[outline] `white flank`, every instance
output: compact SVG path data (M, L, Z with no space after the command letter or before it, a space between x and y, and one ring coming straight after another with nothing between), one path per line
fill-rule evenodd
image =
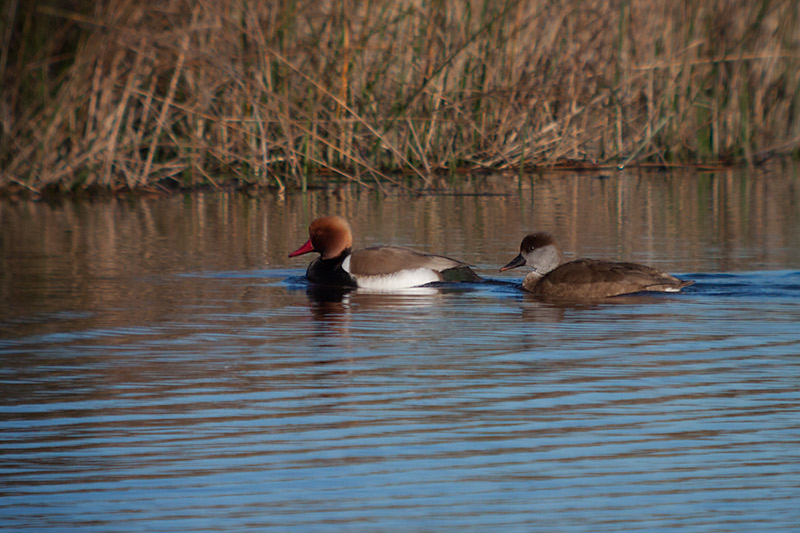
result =
M352 276L356 281L358 287L375 290L392 290L417 287L433 282L440 281L438 273L430 269L426 268L404 269L391 274L371 276L358 275L354 274L350 271L350 255L342 262L342 268Z
M418 287L433 282L439 281L439 276L432 270L424 268L419 268L415 269L405 269L392 274L373 276L363 276L353 275L359 288L364 288L376 290L388 290Z

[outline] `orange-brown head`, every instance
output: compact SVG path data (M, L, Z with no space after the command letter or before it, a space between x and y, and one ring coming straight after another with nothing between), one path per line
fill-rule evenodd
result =
M340 216L333 215L318 218L313 221L309 228L310 239L301 247L289 254L289 258L316 251L320 253L322 259L330 259L338 257L344 254L352 248L352 233L349 223Z

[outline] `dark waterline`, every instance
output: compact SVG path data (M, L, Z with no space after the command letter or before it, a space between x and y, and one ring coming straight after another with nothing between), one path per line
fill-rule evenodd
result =
M357 191L257 198L223 194L100 203L0 204L0 402L0 526L5 529L178 530L385 530L389 529L636 530L795 530L800 524L800 328L800 219L796 179L788 174L621 175L609 180L564 175L534 180L486 177L466 184L493 196L382 197ZM470 262L489 282L421 289L393 294L319 292L302 279L306 261L289 260L285 255L307 238L307 222L316 215L336 211L353 222L357 246L390 242L442 253ZM541 302L517 289L522 273L496 271L516 253L522 235L533 228L552 231L571 254L644 262L697 281L682 294L644 295L572 305Z

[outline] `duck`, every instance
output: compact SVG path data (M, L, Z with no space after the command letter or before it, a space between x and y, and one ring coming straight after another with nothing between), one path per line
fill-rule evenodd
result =
M314 219L309 226L309 240L289 255L290 258L313 252L321 254L307 267L306 276L311 283L331 286L354 287L378 290L390 290L417 287L440 281L475 282L483 280L465 263L448 257L420 252L410 248L398 246L373 246L352 251L353 239L350 224L342 216L330 215Z
M688 280L683 280L652 267L628 262L618 262L585 258L564 262L562 250L554 237L550 233L538 232L527 235L522 241L519 254L506 265L500 268L500 272L527 265L534 269L523 278L522 287L525 291L544 297L553 299L576 300L597 299L641 292L679 292L695 282Z

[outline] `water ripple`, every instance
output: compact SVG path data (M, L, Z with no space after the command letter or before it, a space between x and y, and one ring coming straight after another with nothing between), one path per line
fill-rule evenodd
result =
M319 530L541 528L545 523L572 530L667 529L793 529L800 521L796 503L800 495L800 392L800 272L693 275L699 284L686 294L571 306L542 303L505 284L479 285L466 290L394 295L351 294L320 302L298 280L259 286L271 304L241 306L234 298L209 306L187 302L167 320L132 324L120 317L70 316L70 329L5 338L0 344L3 413L0 424L0 525L9 528L75 528L100 530L257 529L309 528ZM206 283L209 278L233 278L243 285L259 284L260 278L222 273L184 277L184 282Z

